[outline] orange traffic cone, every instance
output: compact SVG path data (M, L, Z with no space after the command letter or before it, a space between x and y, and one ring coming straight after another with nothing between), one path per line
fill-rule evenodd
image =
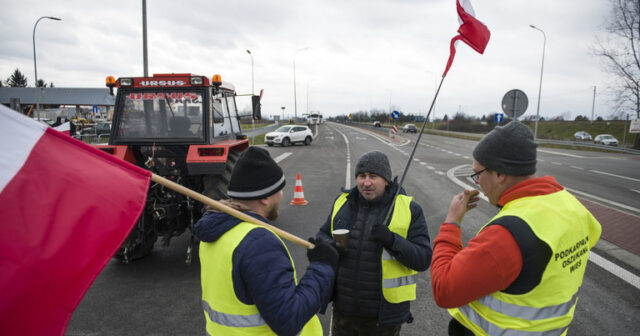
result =
M289 203L292 205L305 205L309 203L304 199L303 189L300 173L297 174L297 175L293 200Z

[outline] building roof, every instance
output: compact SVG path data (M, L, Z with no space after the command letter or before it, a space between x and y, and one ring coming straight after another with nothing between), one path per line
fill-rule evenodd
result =
M38 88L8 87L0 87L0 104L10 104L12 98L18 98L21 105L37 104L48 105L88 105L113 106L115 102L115 96L110 95L109 89L105 88L46 88L42 89Z

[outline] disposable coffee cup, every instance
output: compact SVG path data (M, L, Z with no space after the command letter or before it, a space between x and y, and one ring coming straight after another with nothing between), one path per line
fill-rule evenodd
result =
M332 233L334 241L338 242L342 247L346 249L348 245L349 231L348 229L337 229L332 231Z

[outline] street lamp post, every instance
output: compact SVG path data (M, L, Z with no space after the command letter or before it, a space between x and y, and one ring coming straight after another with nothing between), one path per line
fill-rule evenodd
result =
M49 19L58 21L62 20L59 18L48 16L43 16L38 19L34 25L33 32L33 39L32 37L33 45L33 49L34 67L35 81L35 85L36 89L38 87L37 66L36 57L35 36L36 28L40 20L45 19ZM39 101L36 108L36 110L38 114L38 120L39 118L39 110L40 106ZM41 95L42 97L42 92Z
M250 55L251 59L251 63L252 81L252 89L251 93L252 97L252 104L253 104L254 86L254 67L253 56L250 50L248 49L245 51ZM254 129L254 119L252 116L252 129Z
M544 60L546 44L546 35L543 30L540 29L533 25L530 25L530 27L541 32L543 35L543 44L542 59L540 77L539 89L537 107L536 118L534 134L534 139L537 139L538 124L539 118L540 101L541 95L541 91L543 75L544 64Z
M297 49L295 53L294 52L293 65L294 85L294 123L297 119L297 103L296 84L296 73L295 68L296 70L295 64L296 56L297 52L310 49L308 48L310 47L304 47L306 48Z
M250 55L251 59L251 63L252 81L252 95L254 95L254 65L253 56L250 50L247 49L246 52Z

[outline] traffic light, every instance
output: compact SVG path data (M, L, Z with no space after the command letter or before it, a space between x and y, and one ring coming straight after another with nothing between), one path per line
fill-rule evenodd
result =
M253 95L252 98L253 120L260 120L261 118L261 108L260 99L261 97L257 95Z

